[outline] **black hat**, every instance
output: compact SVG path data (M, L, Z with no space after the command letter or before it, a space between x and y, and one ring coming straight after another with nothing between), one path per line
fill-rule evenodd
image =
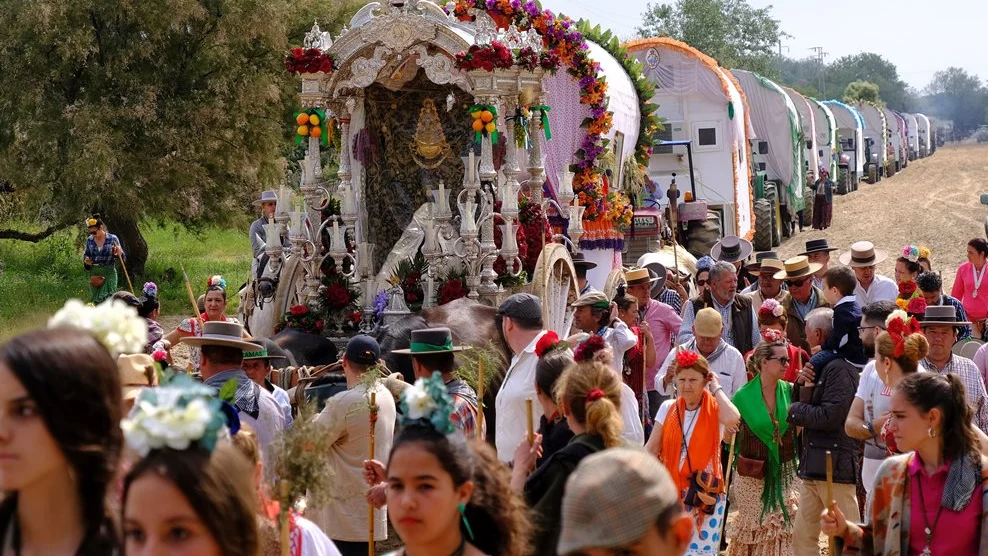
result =
M590 261L586 260L584 255L581 251L572 255L572 260L574 267L578 268L582 268L587 270L595 268L598 266L597 263Z
M283 351L281 347L268 338L252 338L251 342L259 345L263 348L260 350L244 350L243 355L243 360L265 360L269 361L273 359L287 359L286 355L282 355Z
M454 346L450 329L445 327L415 330L411 332L410 349L403 349L391 350L393 354L413 355L418 355L442 353L452 353L462 351L469 348L461 346Z
M518 293L510 296L498 307L497 314L513 318L532 320L541 319L542 315L542 309L541 302L538 297L528 293Z
M811 240L805 242L805 251L798 255L808 255L815 252L830 252L839 250L840 249L830 247L826 238Z
M377 363L380 357L380 347L377 341L373 337L365 335L356 335L347 344L345 352L345 358L349 361L362 365L373 365Z

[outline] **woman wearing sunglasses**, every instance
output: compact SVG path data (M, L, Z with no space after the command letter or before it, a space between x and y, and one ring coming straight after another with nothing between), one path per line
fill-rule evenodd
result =
M774 299L766 299L758 310L757 317L761 337L764 342L783 343L786 351L782 360L786 368L782 379L790 383L794 382L803 364L810 358L808 353L799 347L790 343L786 335L786 330L788 318L785 306ZM753 367L748 365L748 377L749 381L758 373L758 366ZM745 354L746 362L752 356L755 350Z
M735 442L737 477L733 483L733 505L739 509L736 519L728 525L729 555L783 556L793 553L792 521L798 508L796 432L796 427L786 421L791 398L792 385L783 379L788 367L790 346L776 330L780 337L758 343L746 363L754 378L739 390L732 400L741 415L740 428Z

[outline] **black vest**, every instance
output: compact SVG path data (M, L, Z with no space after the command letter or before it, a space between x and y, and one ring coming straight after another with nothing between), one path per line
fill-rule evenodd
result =
M732 345L743 355L747 353L753 349L752 340L752 326L753 318L751 300L737 293L731 305L731 316L730 329L733 340ZM712 295L709 290L702 295L691 300L694 311L694 316L702 309L706 307L713 307Z

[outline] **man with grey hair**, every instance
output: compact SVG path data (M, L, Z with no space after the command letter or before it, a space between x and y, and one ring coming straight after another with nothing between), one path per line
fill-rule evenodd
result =
M814 354L820 351L826 339L829 338L833 330L833 309L826 307L822 307L813 310L806 317L806 327L807 342L810 348L810 353Z
M711 307L719 312L723 321L722 338L741 353L748 353L761 341L757 320L757 312L752 307L750 299L738 294L738 278L733 264L719 260L711 269L709 275L709 289L687 303L684 308L682 316L683 320L677 339L681 345L693 341L693 328L696 314L705 307Z

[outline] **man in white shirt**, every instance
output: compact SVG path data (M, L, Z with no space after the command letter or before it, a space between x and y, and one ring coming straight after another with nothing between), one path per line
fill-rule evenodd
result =
M841 263L852 268L858 282L855 291L855 295L860 308L880 300L894 301L898 296L898 287L892 279L875 273L875 266L887 258L886 252L875 248L871 242L865 241L860 241L852 244L850 251L839 256Z
M495 444L499 461L512 462L517 445L527 436L526 399L536 400L535 383L535 373L538 357L535 353L535 346L544 333L541 302L535 295L520 293L508 297L500 306L496 314L501 332L513 355L501 386L495 398ZM533 422L538 423L542 415L541 404L533 403Z
M693 324L692 339L680 345L680 349L694 350L706 358L712 371L716 374L720 384L729 398L733 397L737 390L747 383L747 375L742 353L722 339L723 320L718 310L708 307L698 311ZM672 375L668 374L669 367L675 359L677 348L669 353L656 376L655 387L662 396L673 396L672 387Z
M285 429L290 428L293 423L292 410L289 396L285 390L274 384L269 379L272 369L272 359L286 359L285 356L277 354L273 349L281 349L268 338L260 338L251 340L261 346L262 350L244 350L242 367L244 371L253 382L269 392L281 408L285 419Z

